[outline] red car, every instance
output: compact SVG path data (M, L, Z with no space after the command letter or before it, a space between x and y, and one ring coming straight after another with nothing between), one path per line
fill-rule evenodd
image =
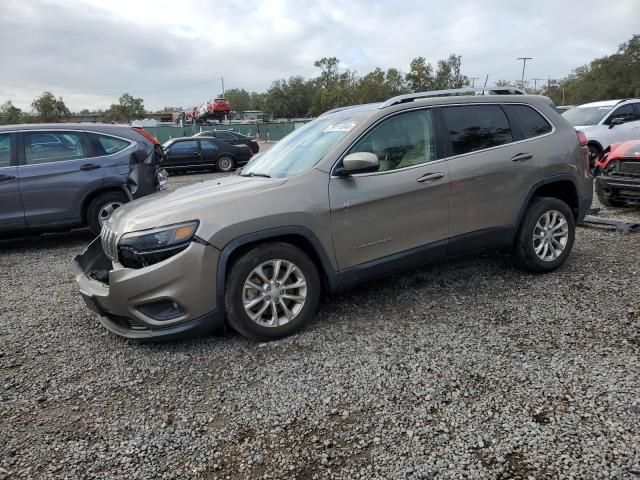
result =
M640 139L612 144L596 162L596 192L601 203L608 207L621 207L633 205L640 205Z

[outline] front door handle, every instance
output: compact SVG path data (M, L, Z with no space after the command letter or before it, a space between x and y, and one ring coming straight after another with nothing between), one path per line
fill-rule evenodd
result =
M511 158L511 160L515 162L520 161L524 161L529 160L533 158L533 154L531 153L519 153Z
M80 168L80 170L85 171L89 171L101 168L101 166L96 164L83 164Z
M418 182L422 183L427 182L434 180L440 179L444 177L444 173L442 172L438 172L434 173L428 173L418 178L417 181Z
M12 180L16 178L15 176L7 175L0 175L0 181L5 181Z

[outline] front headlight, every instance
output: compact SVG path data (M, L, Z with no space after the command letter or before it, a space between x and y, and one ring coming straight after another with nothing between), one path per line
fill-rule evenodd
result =
M167 259L185 249L194 238L199 222L196 220L147 230L124 234L118 244L119 259L123 266L130 268L142 268Z

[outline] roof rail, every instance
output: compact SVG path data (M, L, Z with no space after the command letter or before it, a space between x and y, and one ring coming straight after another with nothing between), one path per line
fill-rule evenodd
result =
M391 98L380 105L380 109L401 103L410 102L418 99L434 97L439 97L463 95L526 95L525 91L519 88L512 86L494 87L470 87L455 89L437 90L433 91L419 92L401 95Z

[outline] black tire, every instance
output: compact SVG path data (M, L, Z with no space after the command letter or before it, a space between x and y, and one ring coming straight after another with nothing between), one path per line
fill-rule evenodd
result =
M258 340L273 340L285 337L298 332L315 314L320 297L321 285L317 268L311 259L300 249L290 244L281 242L260 244L243 255L229 268L225 293L225 304L227 321L235 331L248 338ZM306 298L301 309L293 318L283 325L279 326L268 326L260 325L252 320L245 310L243 302L243 289L245 282L256 267L265 262L278 259L293 263L301 270L306 282Z
M235 167L235 163L234 159L229 156L224 156L220 157L217 161L216 166L218 171L225 173L231 172Z
M96 235L100 234L102 224L100 218L105 213L103 210L106 206L111 205L115 207L114 209L128 202L129 200L128 196L123 192L112 191L101 194L92 200L87 209L87 214L86 218L87 224L91 231ZM106 220L106 216L102 221Z
M521 268L536 273L543 273L555 270L563 264L570 253L572 249L575 237L575 219L571 208L562 200L549 197L539 197L532 200L520 225L513 247L513 255L516 265ZM534 244L534 230L539 219L547 212L556 210L566 218L568 230L568 238L563 250L555 260L543 260L536 254Z
M612 199L610 195L605 192L599 182L596 181L596 192L599 202L604 206L610 208L620 208L624 207L628 204L623 201Z

